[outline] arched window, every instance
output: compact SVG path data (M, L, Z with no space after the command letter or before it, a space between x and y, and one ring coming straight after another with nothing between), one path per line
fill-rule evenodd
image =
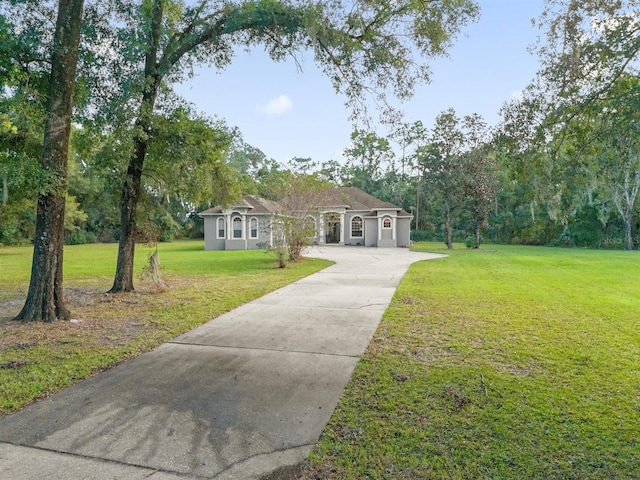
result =
M233 231L233 238L235 239L239 239L243 238L242 231L242 220L240 216L235 216L232 221Z
M362 217L358 216L354 216L351 220L351 237L354 238L362 238L363 236L363 221Z
M218 239L222 239L226 238L225 231L225 221L224 217L220 217L218 218L217 219L217 237Z
M385 217L383 220L383 228L387 229L391 229L392 227L392 221L390 217Z
M253 239L257 239L258 237L258 219L254 217L250 219L250 238Z

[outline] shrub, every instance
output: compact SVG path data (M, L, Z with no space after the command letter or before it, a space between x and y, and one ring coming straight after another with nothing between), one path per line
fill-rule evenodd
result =
M76 245L93 243L97 243L97 237L94 233L83 230L75 230L70 232L65 235L65 245Z
M468 236L467 236L465 240L465 246L468 248L474 248L476 245L475 236L470 236L472 235Z

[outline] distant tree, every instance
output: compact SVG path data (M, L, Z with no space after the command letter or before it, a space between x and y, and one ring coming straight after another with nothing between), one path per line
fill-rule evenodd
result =
M343 184L346 179L348 185L357 187L371 194L376 195L378 190L377 184L383 177L385 170L392 166L394 154L389 142L386 138L378 136L376 133L359 130L355 130L351 135L351 145L344 150L344 155L350 163L343 170Z
M418 120L411 124L405 123L401 123L399 127L392 133L391 138L397 143L400 148L400 174L404 175L411 166L415 163L413 160L417 148L426 143L426 137L427 131L422 121Z
M2 207L6 207L8 199L8 182L9 172L7 166L11 154L6 150L0 152L0 168L1 168L0 172L2 176ZM3 144L8 144L12 138L18 133L18 129L11 121L8 114L4 113L0 115L0 138Z
M318 173L320 177L326 181L337 185L342 184L342 180L343 164L335 160L329 160L321 163L318 169Z
M400 163L401 167L400 176L401 181L404 185L403 190L408 193L410 189L415 193L411 197L415 203L412 203L414 214L415 229L419 231L423 226L421 221L424 214L423 204L426 204L424 197L424 166L421 162L422 158L420 153L422 149L429 141L429 133L422 121L417 121L411 124L402 123L398 129L392 134L392 137L400 147ZM410 180L405 173L411 171L415 176L413 179L413 188L410 187Z
M420 149L421 162L424 166L427 183L441 194L444 202L445 234L445 241L448 249L453 249L453 234L456 211L463 199L464 173L464 163L463 149L464 135L460 128L460 120L451 108L437 115L431 134L430 143Z
M237 173L239 187L242 192L249 193L256 193L266 198L263 192L258 192L258 187L263 177L268 174L270 170L274 168L275 161L267 157L266 154L259 149L245 142L239 130L235 128L227 132L231 139L231 143L227 155L226 162L230 168L234 169Z
M490 134L488 126L481 116L477 114L465 116L462 120L462 128L465 142L464 181L464 191L466 198L468 212L473 224L474 234L474 248L480 248L482 231L488 227L495 202L497 189L497 164L490 148Z

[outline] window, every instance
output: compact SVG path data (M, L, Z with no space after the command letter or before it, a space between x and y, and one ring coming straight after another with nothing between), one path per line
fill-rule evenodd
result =
M391 229L392 227L392 222L391 218L387 217L386 216L383 220L383 228L387 229Z
M258 219L256 218L251 218L250 221L250 238L253 239L257 239L258 237Z
M362 238L363 236L363 222L362 217L358 216L354 216L351 220L351 237L354 238Z
M220 239L224 239L226 235L225 234L225 218L220 216L217 220L217 238Z
M232 221L233 229L233 238L235 239L239 239L243 238L242 231L242 221L241 217L237 216L235 217L234 217Z

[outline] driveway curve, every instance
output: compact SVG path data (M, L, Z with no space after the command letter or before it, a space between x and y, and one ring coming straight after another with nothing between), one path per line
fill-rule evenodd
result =
M280 468L298 464L308 456L333 412L358 361L372 337L404 274L412 263L444 255L412 252L406 249L335 247L312 247L305 255L335 260L334 265L225 314L145 354L0 420L0 478L19 480L46 478L51 480L110 479L259 479Z

